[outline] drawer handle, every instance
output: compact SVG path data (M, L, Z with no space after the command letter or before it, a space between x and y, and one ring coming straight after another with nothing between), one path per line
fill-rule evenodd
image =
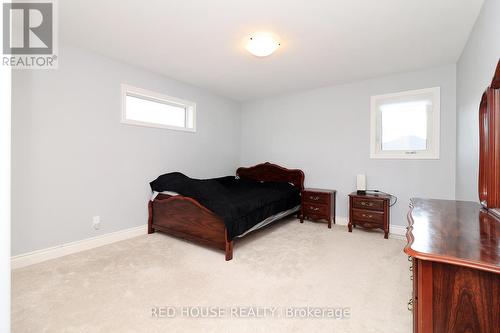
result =
M409 269L410 272L414 271L413 270L413 266L410 266Z
M318 196L310 196L309 198L312 200L317 201L321 198Z
M367 214L362 214L362 217L373 218L373 215Z
M412 298L408 301L407 308L408 310L412 312L413 310L413 298Z
M310 210L317 211L321 210L319 209L321 208L315 207L317 208L310 206Z
M362 201L361 204L361 205L371 207L374 205L373 202L366 202Z
M410 256L408 256L408 261L412 262L410 261L412 261L412 257Z

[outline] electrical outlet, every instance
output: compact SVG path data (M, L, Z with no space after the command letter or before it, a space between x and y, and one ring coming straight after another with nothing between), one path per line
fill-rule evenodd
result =
M92 220L92 226L95 230L99 230L101 225L101 223L100 216L94 216Z

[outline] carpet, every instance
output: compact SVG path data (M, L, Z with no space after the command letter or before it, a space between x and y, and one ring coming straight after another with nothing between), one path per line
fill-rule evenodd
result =
M235 241L233 261L225 262L223 252L200 246L159 233L142 236L15 270L12 274L12 332L353 332L357 333L380 332L411 332L412 316L406 304L411 296L410 264L402 250L405 243L402 239L384 239L381 233L356 229L348 234L346 226L335 225L329 230L324 223L305 222L301 225L295 218L289 218Z

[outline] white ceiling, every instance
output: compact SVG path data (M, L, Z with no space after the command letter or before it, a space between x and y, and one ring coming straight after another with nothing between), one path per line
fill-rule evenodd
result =
M206 89L235 100L249 100L277 94L360 80L387 74L408 71L456 62L464 46L482 4L482 0L238 0L59 0L60 34L62 42L90 49L107 56L127 62ZM244 49L244 39L254 31L268 31L280 36L281 48L268 58L255 58Z

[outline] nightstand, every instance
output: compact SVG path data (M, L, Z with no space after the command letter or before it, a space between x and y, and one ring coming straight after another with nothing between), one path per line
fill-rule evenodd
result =
M301 207L300 220L301 224L306 217L313 220L326 220L328 223L328 228L331 228L332 218L333 215L333 223L335 223L335 208L336 190L319 189L307 188L301 192Z
M384 238L387 239L389 232L389 209L391 196L385 194L371 193L360 195L355 192L349 194L349 221L348 226L349 232L352 232L352 227L359 226L366 228L378 228L384 230Z

